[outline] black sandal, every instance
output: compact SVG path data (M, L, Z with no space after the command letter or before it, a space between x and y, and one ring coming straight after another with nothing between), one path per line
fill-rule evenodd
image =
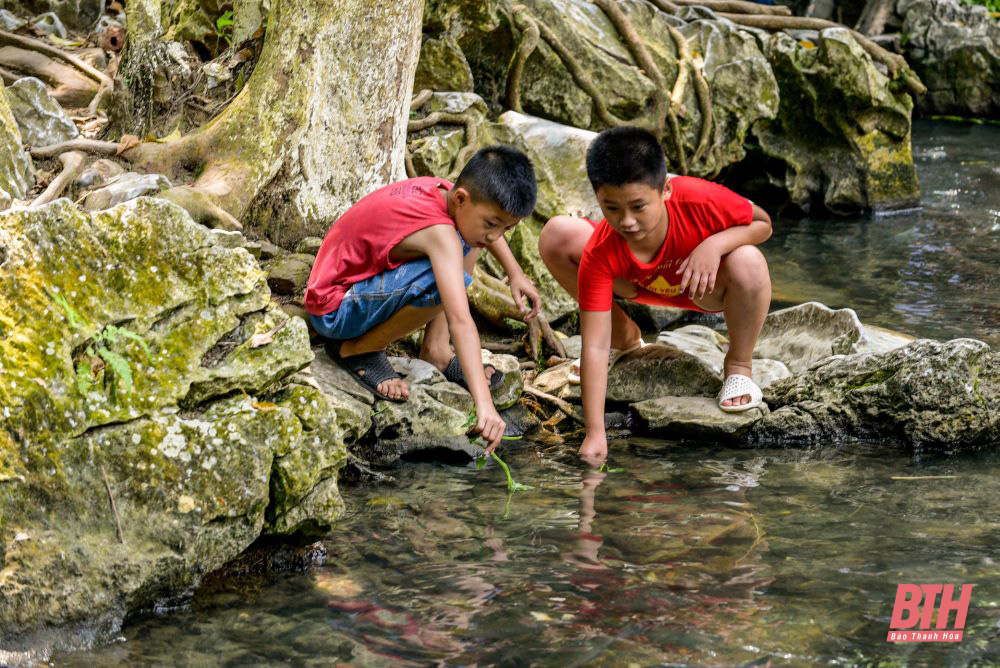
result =
M327 341L323 346L329 357L350 374L356 381L374 394L378 399L399 403L408 401L404 398L392 398L378 390L377 386L386 380L403 378L400 374L395 371L389 362L385 351L378 351L343 357L339 355L339 341ZM364 371L362 376L358 371Z
M456 354L450 361L443 373L447 380L458 384L467 389L468 388L461 365ZM489 388L491 391L496 389L502 385L505 374L497 369L491 364L485 364L484 370L490 368L494 369L494 373L489 380Z

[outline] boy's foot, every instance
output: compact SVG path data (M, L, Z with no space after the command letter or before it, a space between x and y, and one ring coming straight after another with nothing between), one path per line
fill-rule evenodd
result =
M718 404L721 410L732 413L746 411L759 405L762 400L762 393L758 385L747 375L733 373L726 377L718 397Z
M403 402L409 398L409 390L408 386L399 374L392 368L384 351L377 351L342 357L340 353L343 346L342 342L328 341L324 347L328 355L340 366L346 370L362 385L371 391L378 398L395 402Z
M452 358L442 371L446 379L468 389L461 365L456 354ZM484 372L486 376L490 391L497 388L503 383L504 373L500 372L490 363L484 366Z

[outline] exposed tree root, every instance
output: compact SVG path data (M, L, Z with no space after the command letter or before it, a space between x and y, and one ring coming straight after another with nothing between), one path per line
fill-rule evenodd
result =
M241 223L222 208L215 199L206 193L187 186L176 186L158 194L157 197L171 202L186 210L196 222L211 228L235 231L242 231L243 227Z
M98 106L103 98L113 90L114 84L113 79L76 56L51 46L40 40L0 30L0 42L18 47L35 51L65 61L99 83L98 91L91 102L87 112L96 117Z
M703 64L700 58L695 60L692 56L687 38L675 26L669 25L668 29L673 40L679 56L679 66L681 73L690 68L694 76L696 96L698 100L702 123L698 145L691 161L696 163L702 158L709 147L714 123L714 114L710 90L703 72ZM675 87L671 97L671 102L679 107L682 103L684 92L683 87L675 83ZM686 82L686 78L683 79L679 71L678 82Z
M789 7L778 5L763 5L741 0L672 0L672 4L683 6L703 6L717 12L724 12L757 15L792 16Z
M539 314L536 319L538 320L541 330L543 339L555 355L565 358L567 355L565 348L547 320Z
M28 208L33 208L53 201L59 197L78 174L85 163L86 154L80 151L69 151L59 155L59 159L63 166L60 174L56 176L43 193L30 204Z
M428 102L433 97L433 91L429 89L424 89L411 99L410 110L413 111L418 109Z
M874 60L883 64L889 69L892 79L901 76L909 91L917 96L926 92L926 88L908 65L902 56L889 52L858 32L840 24L823 19L806 17L760 16L726 13L718 14L738 24L774 31L792 29L802 29L821 30L833 27L846 28L862 48L864 48Z
M467 111L460 113L434 112L422 118L409 121L407 127L407 132L417 132L440 124L461 125L465 130L465 144L455 157L453 168L447 179L454 181L458 176L468 160L477 149L479 137L479 126L478 119L471 113ZM418 175L412 161L412 157L407 147L404 159L408 176L412 178Z
M532 396L543 400L551 404L579 424L585 426L584 420L576 408L572 406L569 402L542 391L530 385L524 384L524 391Z
M517 12L514 17L521 16L523 25L521 40L508 68L505 97L508 108L518 112L523 112L521 98L521 83L524 67L527 60L537 47L540 39L540 31L536 22L523 20L524 12Z
M92 101L100 86L94 79L83 74L74 67L36 51L10 46L2 46L0 50L0 75L8 86L23 77L32 76L42 80L50 90L53 98L65 108L74 108L85 107Z
M119 143L83 138L75 139L43 147L31 147L31 153L33 157L43 159L52 158L69 151L82 151L99 155L112 156L117 155L121 146Z

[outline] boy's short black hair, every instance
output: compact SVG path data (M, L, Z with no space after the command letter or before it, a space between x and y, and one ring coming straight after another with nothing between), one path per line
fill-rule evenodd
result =
M521 151L511 146L503 145L496 145L483 148L476 152L464 167L453 187L463 187L469 192L475 201L495 203L508 213L520 219L532 214L538 193L534 170L530 159Z
M586 165L589 180L595 191L603 185L620 186L631 183L642 183L657 189L663 189L667 172L665 157L662 147L654 135L643 128L625 126L602 131L591 144L587 152Z

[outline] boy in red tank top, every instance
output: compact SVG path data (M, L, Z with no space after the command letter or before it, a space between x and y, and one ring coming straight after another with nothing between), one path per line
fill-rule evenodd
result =
M639 328L612 299L616 297L648 304L724 313L730 336L730 347L725 358L723 387L717 403L727 413L747 410L761 403L761 391L751 379L752 353L770 303L770 279L764 255L755 247L771 236L771 220L766 212L723 186L692 177L667 177L665 156L655 136L640 128L622 127L601 132L587 152L587 172L605 218L599 223L561 215L547 222L540 237L539 250L552 275L580 304L582 345L580 376L587 434L579 452L588 461L602 461L607 453L604 413L609 360L643 345Z
M493 405L490 389L502 381L498 370L481 364L479 335L471 315L466 290L480 249L490 250L508 274L512 296L528 320L540 310L540 295L521 269L505 241L503 234L532 212L538 191L530 159L513 147L495 146L481 149L468 162L454 184L434 177L419 177L386 186L361 199L333 224L323 241L306 287L305 306L313 326L324 339L327 353L381 400L406 401L410 388L389 363L385 352L387 345L426 325L420 358L437 366L449 380L465 385L474 398L477 416L476 429L487 442L489 452L498 444L506 426Z

